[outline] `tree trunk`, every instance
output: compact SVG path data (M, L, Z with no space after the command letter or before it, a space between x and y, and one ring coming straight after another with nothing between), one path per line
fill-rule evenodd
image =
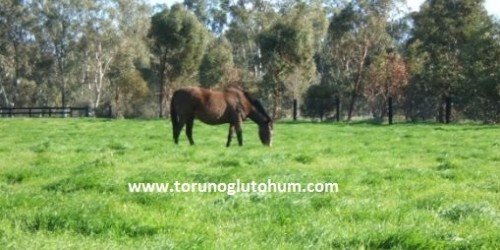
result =
M159 69L160 73L159 78L160 83L159 100L159 118L163 118L164 114L164 107L165 91L166 69L167 51L166 48L160 61Z
M66 107L67 102L66 89L66 84L64 76L61 76L61 90L60 88L61 93L61 97L62 107Z
M102 47L100 40L97 45L97 48L95 56L96 63L97 67L94 82L95 95L94 106L96 108L98 108L102 94L102 89L105 75L108 69L113 57L112 53L107 60L103 58Z
M6 106L7 107L11 107L11 104L9 100L8 99L7 94L2 83L0 81L0 93L2 96L4 100L4 102Z
M119 84L115 84L116 87L115 91L115 95L114 99L115 103L115 118L117 118L121 116L121 110L122 108L120 104L120 89L118 85Z
M444 104L443 100L440 100L438 103L438 107L437 122L440 123L444 123Z
M363 50L357 69L356 79L355 80L353 89L351 93L348 110L348 121L351 121L352 116L358 92L361 85L363 69L364 69L364 65L368 52L368 48L369 44L366 40L363 46Z
M350 121L351 121L352 116L355 104L356 98L356 90L353 90L351 93L349 104L348 111L348 115L347 120Z
M341 113L340 109L341 111L340 106L340 96L337 96L336 99L336 121L339 122L341 117L339 116L341 116L340 111Z
M279 114L280 108L280 94L278 90L276 88L273 92L273 106L272 119L275 120L277 119Z
M13 86L12 101L14 105L16 104L19 96L19 81L18 81L20 74L20 67L19 50L18 45L16 41L13 41L13 45L15 52L15 68L13 82Z

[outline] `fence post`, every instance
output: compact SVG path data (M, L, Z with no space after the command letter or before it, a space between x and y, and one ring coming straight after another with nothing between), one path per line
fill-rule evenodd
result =
M393 122L393 112L392 97L389 97L388 100L388 122L390 126Z
M111 104L109 105L108 106L108 118L112 118L112 108Z
M86 117L90 117L90 106L86 106L86 110L85 111L86 113Z
M293 120L296 121L297 119L297 99L293 99Z
M336 98L336 121L339 122L340 120L340 98L338 95Z
M446 124L450 123L451 118L451 114L452 98L448 96L445 99L445 122Z
M12 117L13 113L13 108L11 107L9 107L9 117Z

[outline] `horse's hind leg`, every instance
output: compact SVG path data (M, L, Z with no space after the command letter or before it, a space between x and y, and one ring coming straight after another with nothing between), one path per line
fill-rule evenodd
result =
M192 132L194 123L194 118L191 118L186 121L186 134L191 145L194 145L194 141L192 136Z
M230 146L234 131L234 127L231 123L230 125L228 135L226 146L227 147L229 147Z
M180 119L179 120L179 121L175 127L173 129L173 136L175 144L178 144L179 138L179 136L184 126L185 122L184 120Z
M241 122L238 122L235 126L235 128L237 136L239 146L242 146L243 142L242 131Z

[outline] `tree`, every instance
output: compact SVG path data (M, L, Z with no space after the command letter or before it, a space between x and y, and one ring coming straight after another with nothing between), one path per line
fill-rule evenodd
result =
M356 103L358 99L362 94L364 90L364 84L370 80L366 79L366 72L369 66L370 60L376 55L377 51L384 51L388 48L392 47L392 40L387 30L389 24L387 20L395 1L391 0L368 1L364 0L356 0L350 2L337 14L332 17L328 31L328 35L325 46L325 58L323 58L326 69L323 73L322 77L324 82L334 85L333 88L339 96L347 95L348 103L348 121L352 118Z
M193 13L204 26L212 32L218 36L220 36L224 30L224 29L227 24L230 5L230 0L184 0L184 4L188 10L192 11Z
M20 84L24 79L28 78L32 69L29 64L29 59L32 54L33 50L32 42L30 41L31 31L33 24L33 16L26 5L22 1L10 0L5 0L0 2L0 106L4 105L9 106L18 105L17 101L19 97ZM11 83L4 86L4 82Z
M133 0L119 0L111 2L104 0L92 1L85 14L85 32L80 41L80 46L84 54L82 55L85 69L83 74L85 75L82 80L87 82L92 93L88 95L93 97L91 102L94 108L98 108L107 89L108 79L106 76L115 57L118 52L126 50L131 55L137 55L130 60L135 60L145 56L148 52L143 39L147 34L142 27L149 25L147 21L149 13L149 8L145 5Z
M154 57L154 67L158 73L160 85L160 117L164 115L165 96L171 90L173 83L182 76L188 76L194 74L199 68L206 42L205 43L206 32L194 15L189 12L180 4L176 4L170 9L166 9L154 15L151 19L151 26L149 36L152 40L151 51Z
M224 38L220 38L212 41L212 42L206 50L200 66L199 73L199 81L201 86L209 88L227 83L232 80L236 80L232 74L234 71L234 65L232 55L232 48L230 43Z
M444 106L445 100L453 96L460 97L461 89L465 88L470 93L470 89L477 89L478 77L486 77L483 74L471 69L470 65L479 66L473 62L485 60L480 57L489 54L481 54L469 49L473 44L477 45L489 39L487 43L494 44L495 37L486 38L491 22L483 6L484 1L468 0L447 1L443 0L434 0L425 2L420 12L413 15L414 25L413 35L409 43L409 47L414 47L416 54L412 57L423 61L421 71L414 74L411 83L413 89L428 89L429 95L423 103L431 103L432 112L436 116L437 120L443 122L445 110ZM480 73L476 76L473 72Z
M374 118L381 120L387 114L388 108L388 99L391 98L396 101L403 102L403 90L408 81L408 73L406 64L401 56L391 49L386 52L381 54L374 58L366 72L366 76L367 82L365 83L364 94L372 111Z
M233 48L233 59L236 67L241 73L244 81L253 85L248 87L257 87L255 83L261 81L263 74L262 55L257 38L261 32L269 28L278 16L270 1L251 0L253 1L237 1L236 4L230 6L231 21L224 35L230 42Z
M77 38L81 33L81 23L76 20L83 20L82 14L85 2L75 0L45 1L33 1L33 8L38 18L37 29L35 33L35 39L39 42L42 52L53 60L53 71L60 94L61 105L67 106L70 98L72 86L75 80L69 77L75 70L79 69L76 55L77 51L75 46Z
M263 81L264 92L271 94L273 103L272 114L274 119L280 116L282 100L286 90L292 90L291 94L297 96L299 88L296 84L306 84L307 87L311 82L315 71L314 52L315 54L313 39L312 24L308 19L304 20L304 15L307 14L307 8L305 4L300 3L295 6L293 10L273 25L258 36L258 43L262 53L262 59L263 65L266 71ZM299 80L292 83L288 77L295 72L301 72L293 77Z
M461 113L467 118L492 123L500 123L500 21L487 23L482 28L474 31L472 36L472 40L466 46L462 55L462 60L466 61L465 68L465 75L467 76L458 87L456 95L460 101L455 104L455 109Z
M140 72L138 71L133 63L134 56L129 54L126 51L122 50L117 52L115 61L111 64L108 76L114 89L113 90L114 95L113 102L115 108L114 111L114 116L119 118L122 117L128 117L135 116L138 112L137 107L149 93L149 89L146 81L142 77Z
M304 95L304 105L302 105L302 110L305 116L312 117L319 117L321 121L325 118L324 117L334 110L336 104L333 95L334 91L329 85L323 84L318 84L316 85L311 85L307 90ZM335 115L340 115L339 113Z

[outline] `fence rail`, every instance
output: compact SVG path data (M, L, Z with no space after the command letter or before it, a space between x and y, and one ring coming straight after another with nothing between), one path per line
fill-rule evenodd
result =
M342 112L347 112L346 110L342 110L340 106L347 106L345 102L342 103L338 97L333 97L329 98L310 98L304 101L304 117L318 118L322 121L325 116L328 119L334 119L338 122L343 116ZM384 102L375 106L379 109L376 117L372 112L374 112L365 107L363 112L356 115L363 117L372 117L378 121L382 122L385 119L387 119L388 124L392 124L396 121L413 121L414 117L420 117L413 114L409 114L404 106L405 104L389 96ZM443 98L440 102L435 103L440 105L437 114L434 118L438 123L451 123L453 119L453 111L456 99L449 96ZM293 120L297 120L298 105L296 100L294 98L292 108ZM369 104L365 103L366 107Z
M50 117L55 116L68 117L79 116L84 116L89 117L91 114L91 107L16 107L4 108L0 107L0 117L28 116L31 117L42 117L46 116Z

